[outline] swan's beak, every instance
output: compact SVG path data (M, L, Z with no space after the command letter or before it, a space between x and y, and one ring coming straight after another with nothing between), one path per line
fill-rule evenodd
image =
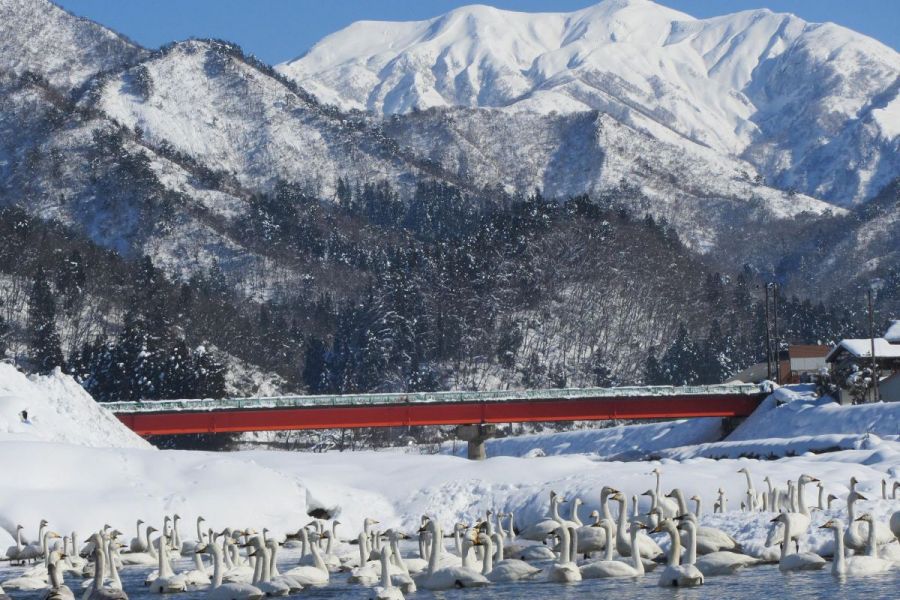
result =
M650 533L658 533L663 531L661 524L659 525L658 525L653 529L648 532ZM643 527L646 528L646 526Z
M869 499L861 494L857 493L857 499L866 501Z
M776 517L772 519L771 518L770 523L779 522L780 522L780 517Z

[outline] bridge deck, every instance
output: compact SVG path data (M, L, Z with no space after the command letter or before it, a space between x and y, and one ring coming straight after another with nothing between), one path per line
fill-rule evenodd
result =
M666 386L508 391L369 394L338 396L287 396L283 397L153 401L105 403L105 407L115 413L122 422L141 435L316 429L552 421L748 416L771 390L771 385L746 385Z

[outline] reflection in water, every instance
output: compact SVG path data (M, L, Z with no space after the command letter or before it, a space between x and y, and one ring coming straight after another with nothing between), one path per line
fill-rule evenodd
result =
M586 580L577 584L565 585L534 582L493 586L489 588L431 592L422 590L406 597L413 599L499 599L522 600L549 598L560 599L613 598L620 600L638 597L642 600L669 599L689 600L694 599L768 600L780 598L825 600L836 599L855 600L861 598L872 600L897 597L900 589L900 567L885 575L837 581L831 576L829 564L825 571L782 575L774 565L750 568L732 576L707 578L703 587L686 589L660 588L656 585L658 574L650 573L640 580ZM366 599L372 596L371 589L346 583L346 574L332 574L332 584L325 588L304 590L298 597L313 599ZM159 600L159 595L150 593L143 583L150 568L127 567L121 574L124 587L131 600ZM23 592L6 589L7 593L15 600L41 600L45 591ZM199 590L168 596L173 600L200 600L206 597L206 590ZM297 558L296 551L286 551L278 567L284 571L295 565ZM0 581L13 577L23 569L6 567L0 568ZM66 582L80 599L81 580L67 575ZM175 567L177 572L193 568L190 559L180 559Z

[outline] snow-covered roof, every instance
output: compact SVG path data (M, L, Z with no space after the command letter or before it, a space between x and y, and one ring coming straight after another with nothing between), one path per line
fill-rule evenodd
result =
M884 337L889 343L894 344L900 344L900 320L893 320L891 324L885 333Z
M872 340L868 339L845 339L833 348L826 358L826 361L830 361L843 349L854 356L862 358L868 358L872 356L871 350L872 344ZM874 341L876 358L900 358L900 344L893 344L889 342L884 338L875 338Z

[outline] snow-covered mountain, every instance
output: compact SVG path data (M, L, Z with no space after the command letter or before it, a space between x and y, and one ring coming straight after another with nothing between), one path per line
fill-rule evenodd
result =
M545 114L597 110L658 139L694 152L698 146L752 162L771 183L846 205L871 197L899 172L898 139L900 132L900 55L877 41L834 24L810 24L790 14L776 14L764 9L700 20L646 0L609 0L573 13L518 13L478 5L463 7L430 20L414 22L358 22L323 39L301 57L277 68L327 103L389 115L436 107L492 107Z
M0 0L0 70L18 74L29 72L39 75L58 88L66 90L77 87L99 73L117 69L140 58L146 51L120 35L91 21L73 15L52 3L30 0Z

